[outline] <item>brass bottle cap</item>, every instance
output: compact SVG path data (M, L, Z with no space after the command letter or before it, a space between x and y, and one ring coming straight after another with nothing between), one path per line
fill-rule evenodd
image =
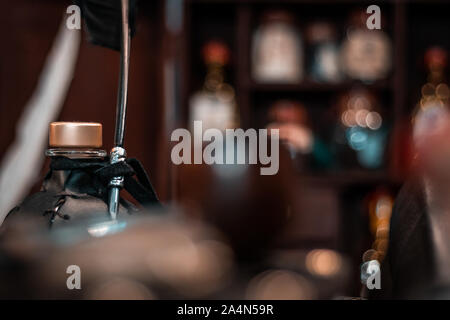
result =
M91 122L52 122L49 126L49 147L70 148L100 148L102 145L102 124Z

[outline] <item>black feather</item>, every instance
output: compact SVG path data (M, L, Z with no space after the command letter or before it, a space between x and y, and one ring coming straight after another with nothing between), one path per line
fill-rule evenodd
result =
M87 31L89 41L94 44L120 51L121 35L121 0L74 0L74 3L80 7L82 16L84 20ZM134 35L135 31L136 4L137 0L129 0L129 24L132 36Z

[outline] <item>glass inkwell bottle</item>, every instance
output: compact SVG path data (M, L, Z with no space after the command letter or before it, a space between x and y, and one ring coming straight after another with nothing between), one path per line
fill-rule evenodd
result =
M45 177L40 191L27 197L22 203L10 211L3 225L7 225L9 220L40 216L44 224L47 224L52 227L56 224L63 224L75 217L80 218L100 215L108 216L109 181L120 173L124 178L124 189L140 204L144 206L158 204L158 200L145 171L139 162L134 158L127 159L115 164L111 164L106 151L102 150L102 127L101 123L83 122L54 122L49 125L49 147L45 153L51 158L50 169ZM119 197L119 214L129 214L139 211L135 205ZM132 178L135 174L137 179Z
M49 127L49 147L46 151L45 155L52 157L57 157L61 156L73 159L99 159L104 158L107 154L105 150L101 150L102 144L102 126L100 123L88 122L52 122Z

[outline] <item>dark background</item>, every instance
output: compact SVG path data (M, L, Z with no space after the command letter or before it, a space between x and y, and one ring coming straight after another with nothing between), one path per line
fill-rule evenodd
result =
M186 125L189 96L201 87L206 72L200 53L201 45L213 38L220 38L228 44L231 50L231 62L227 69L227 79L236 89L242 127L262 127L266 108L278 97L297 98L307 102L315 122L320 123L339 94L351 88L354 83L344 83L337 85L319 85L308 83L296 85L260 85L250 80L250 50L251 36L258 23L258 15L266 8L283 8L292 12L300 22L300 27L315 18L323 18L334 22L338 28L344 28L349 12L356 8L364 8L371 4L380 4L382 17L387 21L386 29L393 43L393 69L387 80L367 86L381 98L391 128L385 164L381 170L370 171L359 168L307 174L301 177L313 188L308 206L309 219L294 219L286 239L286 246L331 247L352 256L357 270L362 251L370 248L372 237L369 231L366 201L369 193L380 188L395 193L408 174L410 113L420 97L420 88L426 79L423 57L425 50L434 44L450 50L450 2L445 0L411 1L306 0L262 1L251 0L237 1L171 1L158 0L154 1L140 1L136 36L132 39L128 115L125 145L129 155L140 159L148 171L161 200L167 203L180 197L178 185L193 183L176 179L178 169L170 163L170 133L172 129ZM70 1L50 0L3 0L0 22L0 158L14 139L16 124L26 103L34 90L48 52ZM119 52L89 44L84 33L73 81L59 119L65 121L94 121L103 123L104 147L107 151L112 147L119 65ZM179 31L170 30L167 21L175 15L169 3L181 6L183 20Z

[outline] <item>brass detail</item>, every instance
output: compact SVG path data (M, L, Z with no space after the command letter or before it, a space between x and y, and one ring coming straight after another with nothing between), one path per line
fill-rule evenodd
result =
M70 148L100 148L102 145L102 124L91 122L52 122L49 126L49 147Z

